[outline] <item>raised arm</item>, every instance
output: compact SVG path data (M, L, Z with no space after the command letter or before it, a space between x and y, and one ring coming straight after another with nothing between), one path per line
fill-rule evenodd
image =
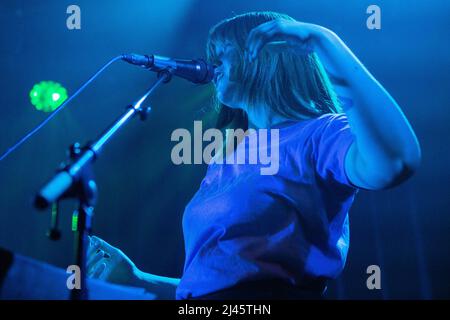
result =
M343 104L345 112L348 118L352 132L355 137L355 142L350 148L345 161L346 173L353 184L368 189L381 189L396 185L408 178L417 168L420 162L421 152L416 136L408 121L399 106L387 91L370 73L338 36L326 29L321 29L317 36L316 46L319 56L331 63L335 71L345 83L352 99L347 104Z
M332 71L333 75L340 83L345 85L352 99L344 105L344 111L348 118L355 141L350 148L345 160L345 168L347 176L354 185L368 189L383 189L399 184L410 176L418 167L421 157L421 153L418 141L407 119L396 102L377 80L370 73L339 37L330 30L317 25L295 21L275 20L261 25L251 31L247 43L247 54L250 61L255 58L262 47L268 42L283 40L303 50L314 50Z

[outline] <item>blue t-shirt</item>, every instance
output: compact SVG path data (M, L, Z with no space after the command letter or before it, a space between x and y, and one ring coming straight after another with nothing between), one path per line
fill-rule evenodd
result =
M354 140L346 116L342 114L326 114L318 118L291 123L279 128L279 169L275 175L261 175L260 164L210 164L198 191L186 207L183 217L183 227L186 255L183 275L176 292L176 299L184 299L203 295L227 288L244 281L262 279L283 279L295 285L302 285L302 279L314 277L334 278L343 270L349 245L349 229L348 212L358 189L349 182L344 169L344 161L348 148ZM238 147L249 142L247 138Z

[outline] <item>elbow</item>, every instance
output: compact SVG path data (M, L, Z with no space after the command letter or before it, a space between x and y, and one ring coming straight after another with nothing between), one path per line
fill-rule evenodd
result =
M400 156L390 156L386 153L380 153L367 157L358 152L357 148L353 148L353 153L349 151L349 156L346 161L347 165L347 172L353 184L358 187L369 190L380 190L392 188L404 182L414 175L420 166L421 160L421 150L419 144L415 143L413 148L410 148Z
M413 176L420 166L422 157L421 152L419 145L417 145L417 148L406 156L400 157L392 161L389 170L386 171L390 172L385 177L382 189L386 189L391 188L397 186L401 184Z
M420 145L416 140L412 148L405 153L406 155L402 157L401 158L402 167L403 171L407 173L408 177L413 175L418 169L420 166L422 159L422 154L421 150Z
M418 169L420 166L422 160L422 156L420 147L418 144L416 150L414 154L408 157L403 160L403 165L406 169L411 175L415 173Z

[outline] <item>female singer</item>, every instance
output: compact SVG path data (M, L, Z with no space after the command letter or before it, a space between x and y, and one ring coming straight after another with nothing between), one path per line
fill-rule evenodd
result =
M259 164L229 164L211 163L199 189L186 207L183 217L183 228L186 253L184 271L180 280L146 273L138 269L122 251L93 236L88 252L88 273L93 277L124 285L144 287L162 299L284 299L321 298L326 288L326 281L338 276L344 267L349 243L349 227L348 212L358 189L379 190L398 185L411 176L419 164L421 156L420 148L413 130L396 102L335 33L321 26L297 21L287 15L270 12L252 12L224 20L211 29L207 45L208 60L217 66L214 82L220 109L218 129L279 129L279 171L273 175L260 175ZM337 96L329 78L346 89L348 96ZM239 143L248 143L246 138Z

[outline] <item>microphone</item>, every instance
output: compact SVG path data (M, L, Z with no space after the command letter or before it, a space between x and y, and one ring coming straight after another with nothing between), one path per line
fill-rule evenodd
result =
M149 70L158 72L168 68L173 69L173 74L197 84L206 84L212 81L214 77L214 72L215 66L206 63L203 59L189 60L174 59L155 55L142 55L131 53L131 54L122 54L122 60L132 64L137 65L149 69Z

